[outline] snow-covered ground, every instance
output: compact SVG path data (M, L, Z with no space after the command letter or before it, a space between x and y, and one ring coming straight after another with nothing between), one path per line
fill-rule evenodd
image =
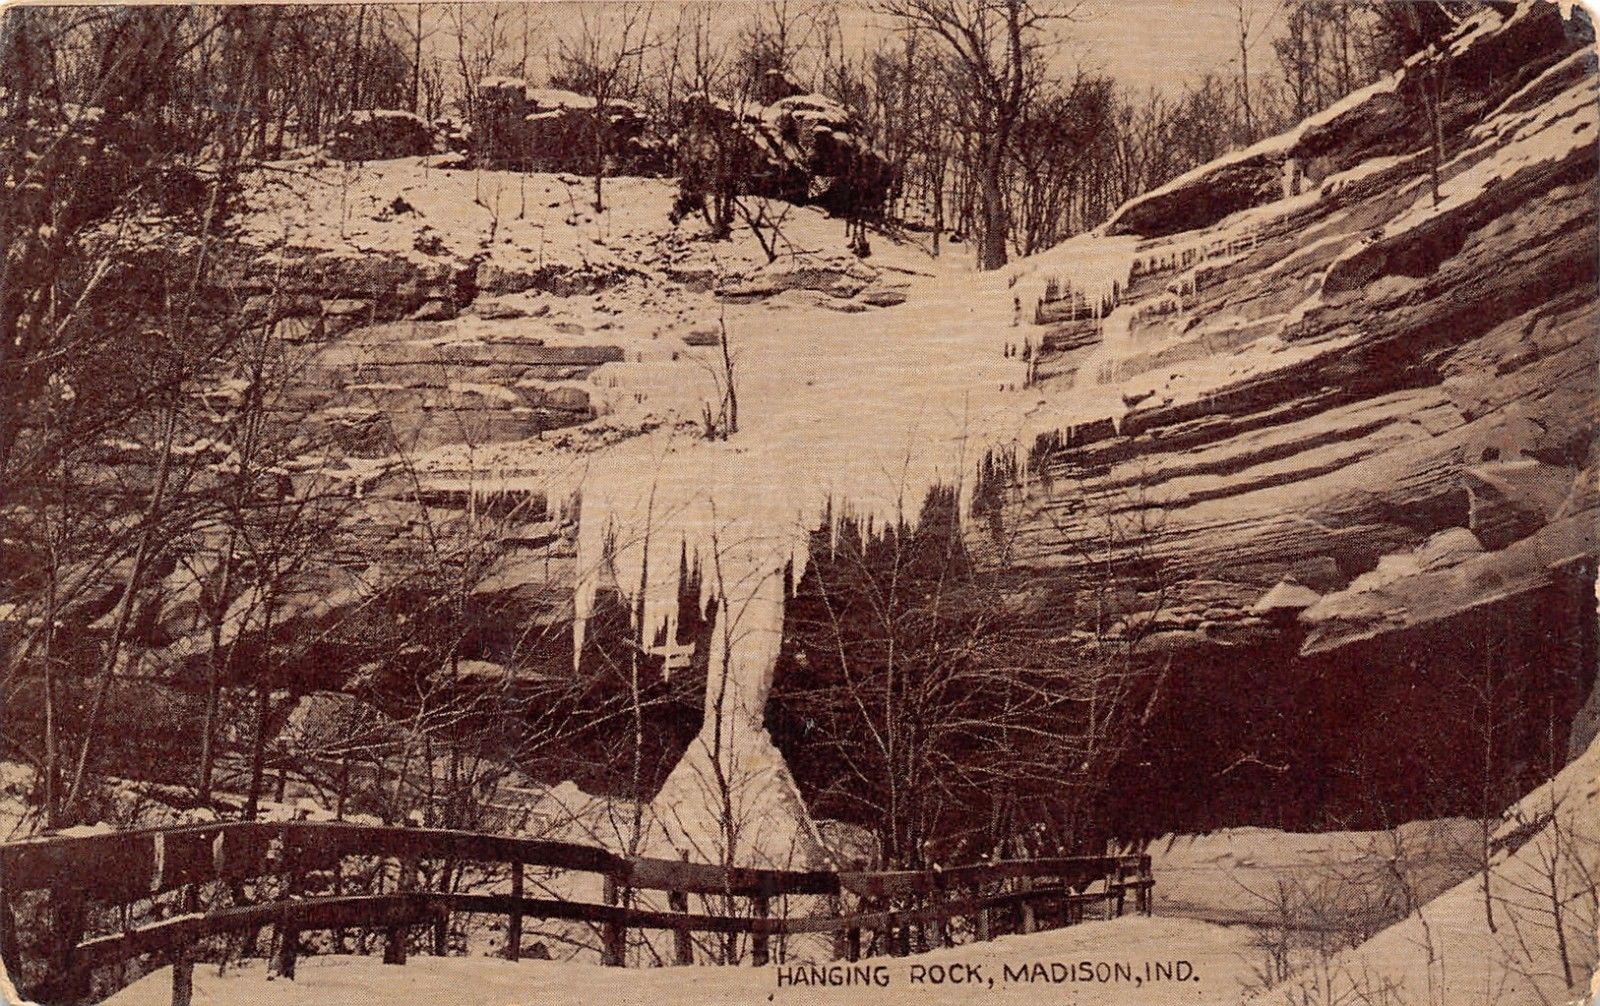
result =
M1181 919L1129 917L1026 936L1012 936L908 958L875 958L847 967L855 983L830 987L794 983L796 974L809 978L809 970L781 966L620 969L581 964L528 961L514 964L489 958L413 958L404 966L386 966L373 958L313 958L300 962L294 982L268 979L260 966L245 967L218 978L216 967L196 968L194 1002L199 1006L210 1003L258 1003L264 1006L361 1006L398 1003L479 1003L485 1006L549 1006L572 1003L642 1006L689 1003L717 1006L754 1003L841 1004L917 1003L937 1006L996 1001L1093 1006L1167 1006L1238 1002L1242 980L1248 980L1246 930ZM162 968L107 1000L108 1006L165 1006L170 1000L170 971ZM1184 980L1145 981L1146 965L1159 963ZM1087 971L1087 979L1052 982L1038 976L1064 977ZM952 970L967 979L970 967L976 986L948 980ZM875 973L886 974L887 986L859 979ZM1034 981L1015 980L1019 972L1034 976Z
M265 166L249 184L244 236L254 243L334 252L354 257L382 253L430 264L482 255L486 262L524 269L547 266L637 269L660 278L669 267L713 267L731 275L752 270L768 261L765 252L743 224L736 224L734 240L690 243L705 236L707 226L696 212L675 226L669 218L676 192L675 179L620 177L603 181L601 211L594 210L593 179L575 175L447 168L448 157L426 156L343 165L312 157ZM814 209L755 199L751 204L773 223L775 249L784 257L843 251L847 246L844 223ZM872 242L875 265L926 272L931 259L918 248L880 239Z
M1550 781L1510 809L1496 835L1503 845L1490 870L1490 911L1485 908L1482 874L1467 878L1404 919L1351 951L1313 962L1259 1002L1332 1002L1371 1002L1452 1006L1542 1006L1600 1001L1600 902L1600 741Z
M1323 903L1288 907L1339 914L1378 910L1387 901L1430 900L1472 872L1482 835L1479 822L1463 819L1410 822L1391 831L1296 833L1253 827L1225 829L1203 835L1166 836L1149 848L1158 882L1153 892L1156 913L1225 922L1272 923L1282 909L1285 894Z

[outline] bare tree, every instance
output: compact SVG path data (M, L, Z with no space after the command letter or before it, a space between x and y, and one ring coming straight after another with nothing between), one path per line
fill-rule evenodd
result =
M0 378L10 390L0 408L0 506L10 539L55 557L48 572L28 562L7 571L1 590L27 608L41 601L51 618L8 650L7 685L38 658L44 671L44 803L49 823L63 823L80 811L94 780L101 721L118 673L129 665L148 593L206 508L204 430L193 409L195 390L238 333L211 284L244 156L261 142L265 57L271 50L276 16L241 10L74 12L6 11L1 62L5 107L0 163L10 200L3 222L8 253L0 286ZM72 623L74 605L111 590L110 613L88 629L101 643L92 660L89 708L69 764L56 703L61 665L57 628ZM119 368L94 368L90 363L114 355L124 362ZM204 176L193 167L203 154L216 162ZM112 443L129 464L105 463ZM158 128L153 116L169 115L171 127ZM135 136L160 136L159 142L128 142ZM229 71L217 79L212 61Z
M1238 79L1239 107L1243 122L1243 130L1238 142L1247 144L1255 139L1255 127L1250 90L1249 51L1256 35L1255 28L1256 14L1252 0L1234 0L1235 21L1237 30L1239 61L1239 75Z
M1090 553L1112 552L1121 561L1106 572L1094 568L1066 611L1048 621L1029 616L1027 575L1010 562L1020 502L1005 492L1006 474L986 464L986 475L974 492L972 522L984 531L965 532L956 517L958 493L936 489L916 517L873 530L845 519L834 534L819 535L788 615L794 651L780 663L774 701L786 735L804 739L791 753L803 776L831 779L814 800L824 813L873 828L888 863L897 869L976 860L989 856L1049 855L1095 847L1104 836L1095 814L1114 773L1161 701L1166 670L1161 661L1142 660L1138 647L1155 615L1136 618L1120 595L1133 593L1122 567L1148 546L1152 514L1115 513L1106 528L1083 533L1116 537L1081 542ZM1162 603L1158 572L1145 562L1145 610L1159 612ZM1109 578L1104 597L1095 597L1093 584Z
M387 8L393 28L408 45L410 56L410 97L409 106L414 113L420 115L424 114L422 79L426 62L423 55L424 46L437 30L437 25L424 16L428 6L422 3L415 3L409 11L399 8Z
M964 80L977 114L968 131L976 138L978 179L981 205L979 268L994 269L1006 264L1009 223L1004 188L1006 162L1015 130L1034 94L1037 83L1036 58L1047 44L1044 33L1051 24L1070 21L1078 9L1077 3L1062 5L1027 0L880 0L876 8L899 22L903 29L921 29L941 39L962 67Z
M600 8L580 7L576 31L559 42L559 82L592 99L588 131L591 150L595 213L604 211L602 185L615 141L611 120L615 103L638 95L646 53L655 43L651 35L653 12L650 3L623 3Z
M485 77L506 66L509 56L511 26L510 8L500 3L456 3L447 9L446 22L454 43L455 64L459 81L461 110L467 122L476 121L476 102L478 89Z
M1552 983L1563 991L1573 990L1593 972L1596 965L1594 933L1600 919L1600 837L1592 816L1574 804L1581 795L1552 781L1546 792L1526 800L1508 820L1509 856L1496 872L1503 893L1496 898L1501 906L1504 950L1509 967L1534 985Z

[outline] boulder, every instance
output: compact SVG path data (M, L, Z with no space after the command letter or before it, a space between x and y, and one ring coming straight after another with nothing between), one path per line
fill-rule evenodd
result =
M481 298L472 305L472 313L486 320L511 320L527 317L529 313L525 307L499 299Z
M391 321L406 317L431 299L453 300L462 281L455 266L446 261L430 262L395 254L373 253L354 255L342 252L295 253L291 251L259 256L244 267L236 285L247 288L256 284L273 291L264 303L295 304L287 313L328 319L359 316L358 302L371 308L367 317L374 321Z
M365 300L352 298L335 298L321 303L321 313L326 317L344 317L364 314L370 312L372 308L371 303Z
M541 266L526 266L513 261L490 260L478 264L474 282L478 290L496 295L519 293L534 290L565 296L593 294L622 283L633 273L626 268L552 263Z
M436 321L447 320L455 316L455 310L449 302L441 299L434 299L426 302L410 316L411 320L422 321Z
M907 294L905 288L880 284L875 284L860 293L857 299L862 303L872 307L886 307L897 306L906 302Z
M1440 542L1437 538L1389 568L1356 580L1347 591L1326 596L1300 616L1310 629L1303 651L1312 655L1401 630L1436 623L1503 599L1533 596L1584 576L1593 577L1592 560L1584 558L1594 554L1597 514L1593 511L1559 521L1500 551L1488 552L1468 547L1465 538Z
M675 140L684 194L678 211L704 197L705 192L718 184L733 184L741 194L775 198L803 205L817 205L836 213L870 217L882 211L898 181L892 167L860 134L860 127L848 109L829 98L815 94L791 94L768 105L735 106L702 93L686 98L683 124Z
M295 316L281 319L272 326L271 338L291 344L297 344L322 339L324 328L322 318Z
M493 168L557 172L590 173L595 169L597 144L607 174L650 175L663 173L667 167L664 147L647 137L649 123L638 104L613 98L600 110L594 97L556 88L531 88L520 78L487 78L479 87L469 145L477 164Z
M782 260L766 266L749 276L727 282L716 290L716 295L721 299L737 302L746 302L766 299L786 291L799 290L813 291L840 299L853 298L877 279L877 271L853 259L806 259Z
M361 161L390 159L422 155L433 151L432 132L426 122L413 113L395 110L367 110L350 111L337 122L326 146L329 156L345 161Z
M1258 615L1275 614L1287 612L1297 613L1316 604L1321 595L1302 584L1292 576L1286 576L1251 606L1251 612Z
M1462 474L1469 498L1469 527L1487 547L1498 549L1532 533L1552 520L1572 490L1577 473L1573 468L1549 465L1529 459L1489 462L1465 469Z

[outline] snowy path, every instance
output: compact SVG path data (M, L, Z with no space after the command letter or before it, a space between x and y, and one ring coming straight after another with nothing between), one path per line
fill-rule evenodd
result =
M863 962L858 968L884 967L889 984L825 988L779 983L780 968L719 967L620 969L570 963L538 962L511 963L488 958L414 958L404 966L385 966L372 957L314 958L302 961L295 981L266 980L260 967L252 967L218 978L214 967L196 967L194 1004L250 1002L262 1006L370 1006L474 1003L483 1006L552 1006L569 1003L603 1003L607 1006L664 1006L675 1003L715 1006L749 1003L846 1004L914 1003L935 1006L998 1001L1093 1006L1166 1006L1238 1003L1242 981L1249 980L1248 931L1185 920L1131 917L904 958L883 958ZM1147 963L1181 961L1190 964L1194 976L1188 981L1027 983L1005 980L1007 967L1038 972L1032 965L1059 962L1058 976L1070 965L1124 964L1140 979ZM107 1000L107 1006L168 1006L171 974L162 968ZM965 984L912 984L913 967L930 977L936 965L974 965L981 978L981 995Z

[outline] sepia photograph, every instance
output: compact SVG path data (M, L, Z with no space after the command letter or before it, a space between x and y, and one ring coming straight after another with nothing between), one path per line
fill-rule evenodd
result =
M552 0L392 3L48 3L0 2L0 1004L51 1006L966 1006L1597 1006L1600 1001L1600 61L1593 11L1575 0Z

